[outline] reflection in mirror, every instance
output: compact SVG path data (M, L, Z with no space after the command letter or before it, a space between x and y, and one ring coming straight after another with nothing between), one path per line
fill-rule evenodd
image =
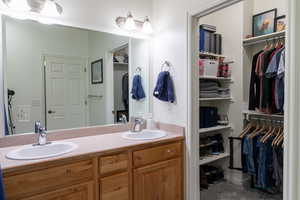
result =
M63 26L45 25L36 22L19 20L3 16L3 36L4 40L3 49L5 70L4 75L5 106L7 127L5 135L34 132L34 121L40 121L49 130L64 129L118 123L122 119L144 114L149 112L149 45L147 40L129 38L106 33Z

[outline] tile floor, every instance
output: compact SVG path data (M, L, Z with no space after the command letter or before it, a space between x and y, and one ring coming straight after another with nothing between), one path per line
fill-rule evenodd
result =
M230 170L226 172L226 181L222 181L209 187L209 189L207 190L202 190L201 193L201 200L281 200L283 199L281 194L274 195L266 193L256 189L252 189L250 186L250 181L248 176L244 176L241 172Z

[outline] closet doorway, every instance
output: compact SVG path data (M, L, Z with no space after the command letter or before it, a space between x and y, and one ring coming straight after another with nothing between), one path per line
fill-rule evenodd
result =
M197 199L205 200L238 199L252 200L268 199L283 200L283 195L284 149L284 119L287 115L284 111L285 59L286 24L288 1L271 0L267 2L258 0L246 0L244 1L224 1L221 5L216 5L203 11L192 17L191 28L191 51L190 84L191 92L189 96L191 129L191 148L195 158L195 167L200 189Z
M114 121L115 123L122 122L120 121L122 117L126 116L127 120L129 119L129 62L128 64L129 59L129 55L128 50L129 52L128 44L117 48L118 49L113 52L113 72L114 88L113 86L114 94L114 100L113 98L114 104L113 103L114 110L113 108Z

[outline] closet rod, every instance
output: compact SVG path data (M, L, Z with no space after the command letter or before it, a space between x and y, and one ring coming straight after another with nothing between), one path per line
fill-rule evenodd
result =
M259 40L251 42L246 42L242 45L245 46L249 46L265 42L270 41L281 39L283 39L286 37L284 36L280 36L278 37L277 37L266 39Z

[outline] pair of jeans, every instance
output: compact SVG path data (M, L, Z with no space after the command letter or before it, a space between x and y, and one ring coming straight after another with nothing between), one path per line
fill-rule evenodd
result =
M259 188L266 190L271 189L274 185L275 181L273 179L273 169L274 171L273 164L273 148L271 144L274 138L270 137L266 143L263 143L259 141L258 140L257 145L259 149L258 164L257 177L257 181L256 186Z
M245 158L245 165L247 170L245 171L248 173L255 176L256 172L254 160L253 149L253 140L249 138L247 137L249 136L245 136L243 142L243 154Z

